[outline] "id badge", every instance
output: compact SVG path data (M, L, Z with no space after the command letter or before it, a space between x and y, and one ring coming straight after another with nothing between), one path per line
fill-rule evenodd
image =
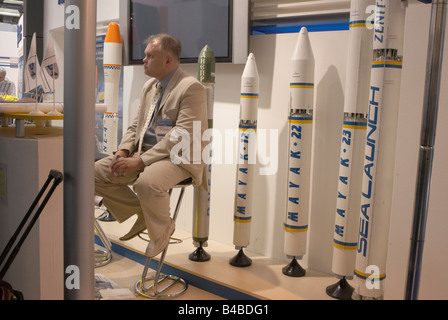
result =
M158 119L157 126L155 132L157 138L157 142L158 142L172 129L173 125L173 123L171 119Z

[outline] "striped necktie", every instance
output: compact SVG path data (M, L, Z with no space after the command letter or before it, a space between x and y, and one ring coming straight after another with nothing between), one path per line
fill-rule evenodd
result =
M153 98L152 99L150 109L149 109L143 130L141 130L139 139L138 154L140 155L142 148L144 136L147 129L151 121L155 108L157 105L162 90L162 86L158 83L157 82Z
M0 94L3 95L9 95L9 92L11 87L11 83L7 81L2 81L4 82L0 82Z

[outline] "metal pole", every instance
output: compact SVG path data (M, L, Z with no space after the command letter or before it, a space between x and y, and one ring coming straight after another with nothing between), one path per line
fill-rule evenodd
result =
M414 209L414 217L411 238L411 244L408 268L407 280L405 294L405 299L410 300L414 300L418 299L419 284L423 253L427 215L429 200L432 168L436 130L440 85L440 81L442 68L443 50L446 20L446 7L448 0L433 0L432 7L428 51L425 91L421 133L421 142L417 175L416 191Z
M96 22L97 0L69 0L65 2L64 63L64 199L64 299L69 300L94 300L94 147L95 95L95 80Z

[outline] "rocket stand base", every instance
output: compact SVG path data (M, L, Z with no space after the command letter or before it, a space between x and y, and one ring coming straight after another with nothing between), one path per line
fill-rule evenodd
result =
M326 291L327 295L336 299L343 300L352 300L352 296L354 289L353 287L349 285L345 277L343 277L340 281L333 285L327 286Z
M247 267L251 265L252 264L252 260L244 254L243 249L240 249L237 255L231 259L230 258L229 262L232 266L239 267Z
M302 268L295 258L291 261L291 263L286 266L282 269L282 273L287 276L294 277L301 277L305 276L306 272L305 269Z
M189 259L196 262L205 262L210 260L211 258L210 254L207 253L203 248L201 243L199 247L192 253L189 255Z

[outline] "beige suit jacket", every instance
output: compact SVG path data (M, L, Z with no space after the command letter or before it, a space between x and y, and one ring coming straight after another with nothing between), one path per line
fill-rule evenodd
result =
M183 132L188 132L190 137L190 159L189 163L181 162L179 165L191 173L193 180L193 185L198 186L202 183L202 179L205 166L202 155L199 160L197 156L193 159L192 152L200 150L201 154L205 144L202 140L202 134L208 127L206 94L203 85L195 78L187 74L179 67L172 77L164 91L160 106L156 116L156 127L159 119L171 119L173 127L159 142L150 149L141 154L140 157L146 166L162 159L170 159L171 149L181 141L171 141L170 137L175 130L179 129ZM117 150L128 150L131 157L138 150L139 138L144 127L147 116L155 90L156 79L149 79L142 88L139 110L135 119L123 137ZM200 125L200 138L197 129L195 137L193 135L193 123L196 122L196 128Z

